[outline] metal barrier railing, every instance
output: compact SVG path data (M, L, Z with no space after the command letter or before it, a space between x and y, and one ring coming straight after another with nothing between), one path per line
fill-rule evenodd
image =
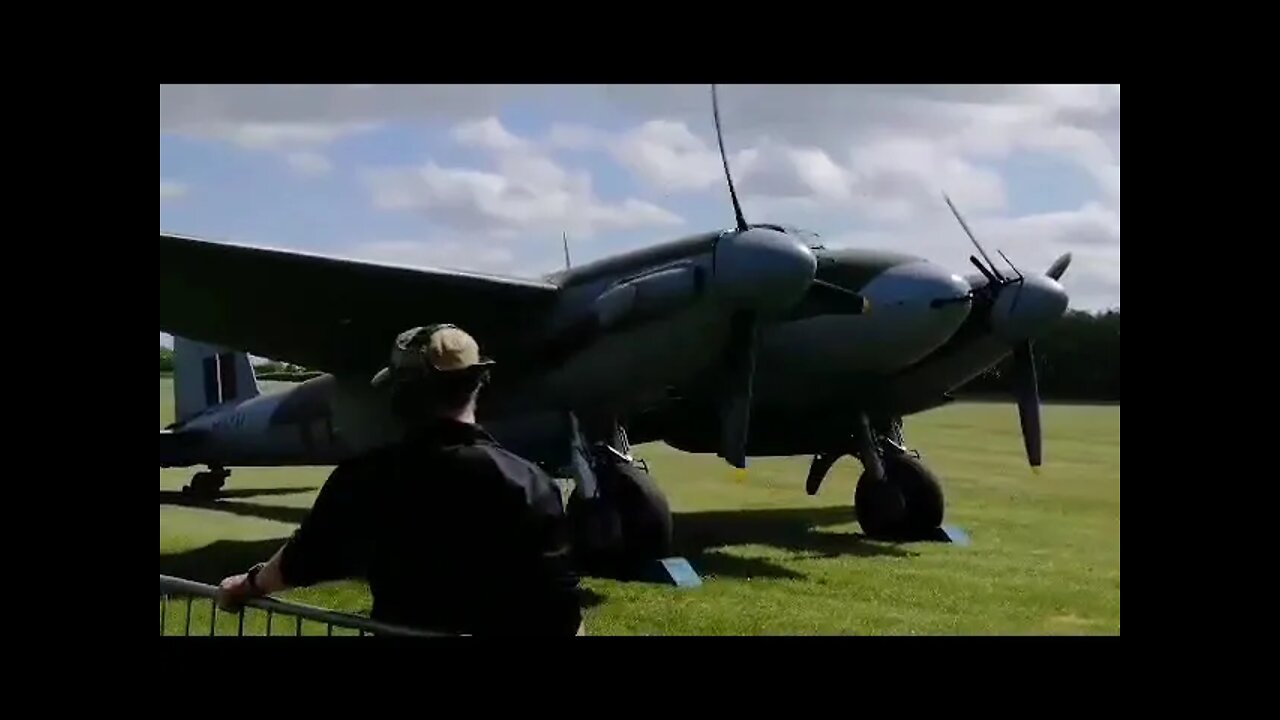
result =
M373 635L403 637L441 637L447 634L423 631L380 623L363 616L337 612L267 597L249 598L238 613L219 611L215 599L217 587L172 576L160 575L160 635L165 636L170 628L177 628L181 631L169 634L191 636L194 625L199 635L217 636L220 626L228 636L232 627L237 636L261 634L271 636L276 616L295 619L284 624L293 630L292 635ZM250 608L259 610L265 617L265 632L257 632L263 625L258 617L248 618ZM185 598L173 604L180 606L171 616L169 610L171 598ZM311 633L304 632L304 621L311 621ZM181 618L176 615L181 606L186 606ZM197 599L209 601L196 603Z

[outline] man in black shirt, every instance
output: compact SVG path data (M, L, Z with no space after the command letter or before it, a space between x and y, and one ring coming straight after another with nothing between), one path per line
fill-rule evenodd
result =
M269 561L221 582L217 600L226 609L235 610L244 598L337 579L362 577L368 580L374 600L371 617L382 622L459 634L583 635L576 576L571 567L570 532L559 488L540 468L504 449L475 422L476 398L491 365L468 334L449 324L406 330L397 338L389 366L375 376L373 385L390 389L393 406L409 428L404 441L343 464L329 477L303 524Z

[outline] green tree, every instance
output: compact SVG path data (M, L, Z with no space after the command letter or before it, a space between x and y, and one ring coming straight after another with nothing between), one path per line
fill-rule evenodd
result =
M1043 398L1103 401L1120 401L1120 313L1119 309L1096 313L1071 311L1044 337L1036 341L1034 347L1040 392ZM967 392L1012 394L1012 358L1007 358L994 368L971 382L963 389Z

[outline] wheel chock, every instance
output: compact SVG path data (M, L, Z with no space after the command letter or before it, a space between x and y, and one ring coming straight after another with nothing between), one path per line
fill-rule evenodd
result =
M961 546L969 546L971 543L969 536L961 529L954 526L944 525L933 530L933 536L927 539L934 541L949 543Z
M640 581L671 585L682 588L694 588L702 585L701 578L684 557L670 557L647 563L641 574Z

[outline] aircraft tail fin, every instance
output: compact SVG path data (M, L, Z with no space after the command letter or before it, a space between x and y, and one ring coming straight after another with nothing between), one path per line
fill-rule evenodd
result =
M181 423L216 405L253 398L261 393L248 355L243 352L233 351L174 335L174 384L176 420Z

